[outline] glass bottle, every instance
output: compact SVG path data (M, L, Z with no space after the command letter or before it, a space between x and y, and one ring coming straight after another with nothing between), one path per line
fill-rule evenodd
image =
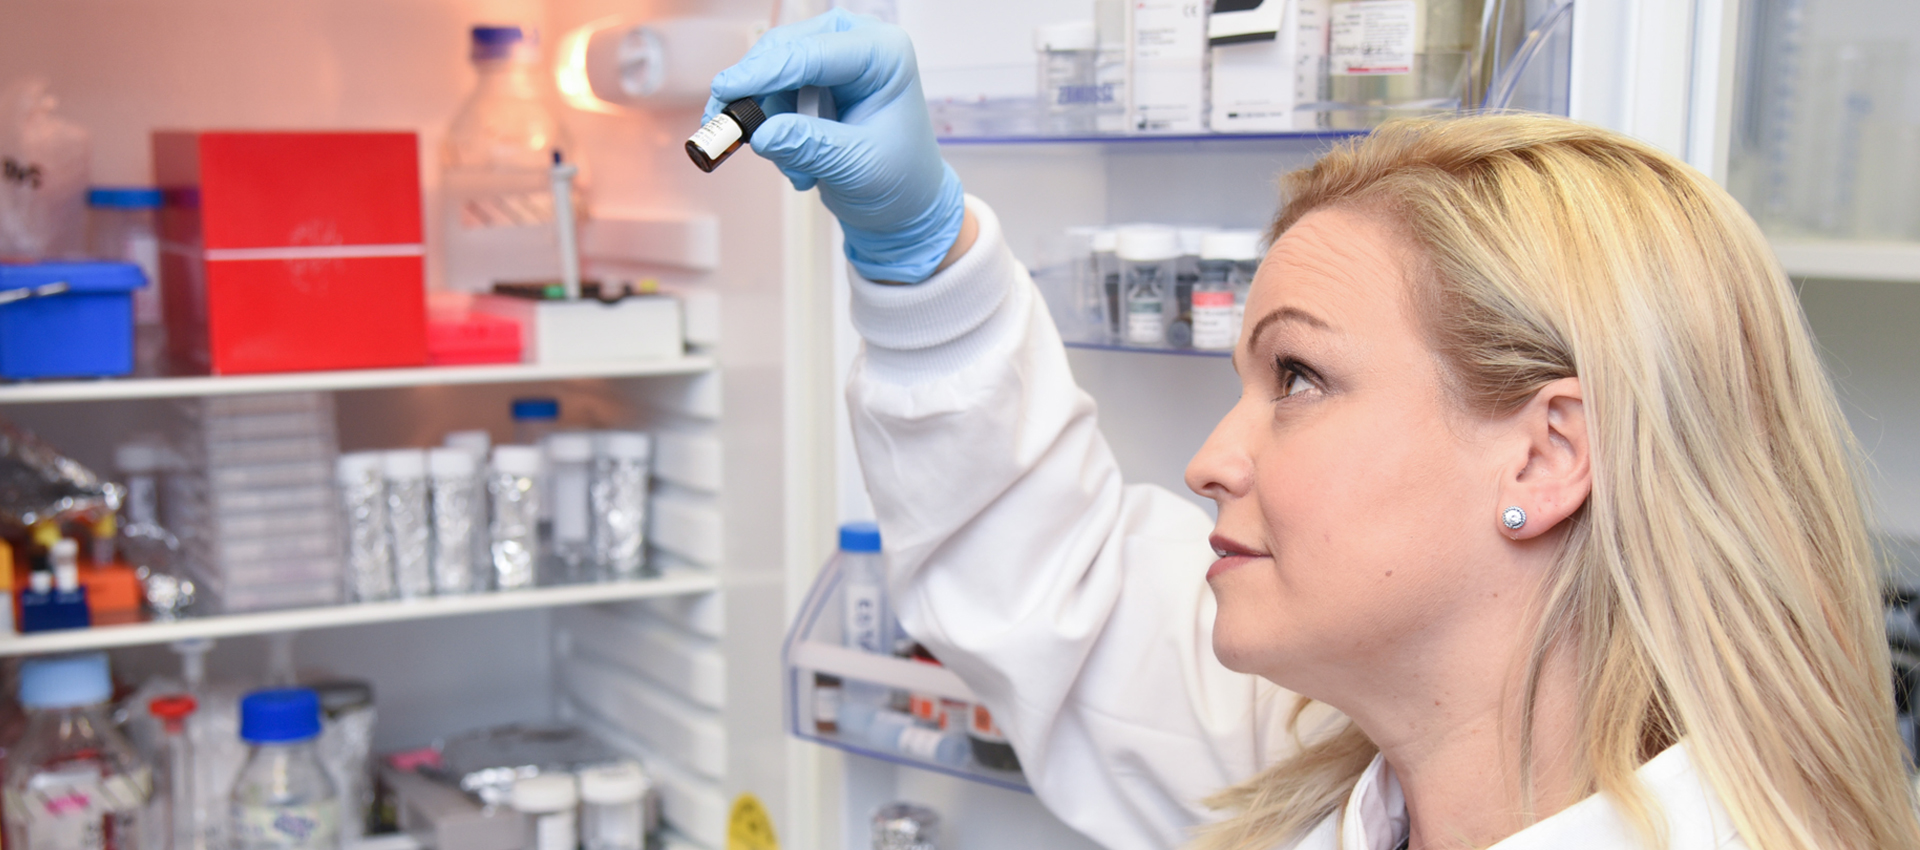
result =
M1169 327L1177 309L1174 289L1176 260L1179 255L1178 236L1173 228L1147 226L1122 229L1118 237L1117 254L1121 268L1121 342L1129 346L1166 347Z
M152 809L159 822L159 828L148 834L159 836L164 850L207 850L204 833L200 826L194 754L187 728L188 719L198 707L195 697L185 694L173 694L152 698L148 704L149 712L162 723L162 736L156 753L155 772L162 793L156 793L156 806Z
M548 77L543 71L535 34L516 26L475 26L471 32L470 59L479 77L475 88L451 122L441 150L444 268L448 289L488 292L496 281L557 280L560 275L559 247L553 220L551 170L556 152L568 163L585 166L558 118ZM584 177L576 175L573 188L577 210L586 210Z
M583 769L579 775L579 790L582 803L581 818L582 843L585 850L643 850L650 830L646 810L646 800L651 784L640 766L633 762L620 762L616 764Z
M28 727L19 745L8 753L5 819L9 846L34 850L139 850L141 836L141 814L148 804L152 787L151 770L111 722L107 703L113 691L106 654L95 652L76 655L29 659L20 668L19 697L28 714Z
M340 846L338 824L340 810L337 789L318 757L314 744L321 731L319 698L314 691L303 687L255 691L242 699L240 736L250 746L249 758L237 777L230 800L233 850L336 850Z

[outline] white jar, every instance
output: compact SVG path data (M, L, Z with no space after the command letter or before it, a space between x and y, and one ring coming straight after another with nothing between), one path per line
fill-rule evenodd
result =
M1038 73L1037 90L1040 101L1041 130L1043 134L1073 136L1094 133L1100 90L1095 84L1095 66L1097 35L1094 20L1078 20L1037 27L1034 34Z
M528 834L522 846L530 850L578 850L578 834L576 817L579 795L574 775L567 773L544 773L516 780L512 790L510 803L514 809L526 815Z
M643 850L651 826L646 800L652 784L639 765L633 762L621 762L616 764L584 769L579 774L583 847L587 850Z
M1174 288L1177 260L1180 255L1178 233L1172 227L1140 226L1121 229L1117 241L1117 253L1121 268L1120 330L1122 344L1140 347L1163 347L1167 345L1167 333L1172 319L1178 314Z

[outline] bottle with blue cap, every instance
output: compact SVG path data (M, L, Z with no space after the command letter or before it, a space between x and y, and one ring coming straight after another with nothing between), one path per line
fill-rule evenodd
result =
M334 783L323 766L314 747L321 732L321 707L317 693L305 687L256 691L243 698L240 705L240 736L251 747L248 759L236 780L231 797L231 828L235 850L338 850L341 801Z
M151 770L112 723L107 704L113 692L106 654L95 653L28 659L20 667L19 699L30 715L26 733L7 758L5 815L8 846L36 850L96 850L138 848L142 833L141 818L152 791Z
M881 538L878 526L871 522L853 522L842 525L839 531L839 548L830 567L839 573L843 611L841 640L845 646L874 654L892 656L898 630L887 590L885 571L881 556ZM888 689L880 685L849 680L842 684L840 697L847 702L864 706L879 706L887 701Z

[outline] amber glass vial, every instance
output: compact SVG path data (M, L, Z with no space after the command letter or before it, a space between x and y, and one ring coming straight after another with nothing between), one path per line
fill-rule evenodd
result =
M754 132L766 119L764 112L752 98L744 98L730 103L718 114L698 130L686 143L685 148L692 161L705 172L711 172L733 154L743 143L748 142Z

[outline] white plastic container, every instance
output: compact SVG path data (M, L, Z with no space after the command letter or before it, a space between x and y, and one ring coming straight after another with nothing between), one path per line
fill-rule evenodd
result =
M544 773L520 779L514 783L511 798L512 807L526 816L528 827L527 839L522 846L529 850L578 850L577 810L579 794L575 778L568 773Z
M631 296L611 304L589 299L572 301L540 300L503 296L486 296L474 299L473 310L477 313L506 317L519 322L522 329L522 358L527 363L553 364L672 359L682 356L685 345L679 300L665 295Z
M1174 291L1179 244L1177 230L1153 225L1123 228L1118 235L1116 250L1121 272L1120 290L1121 341L1131 347L1166 347L1168 328L1178 312Z
M1035 28L1034 47L1037 57L1040 130L1042 134L1073 136L1090 134L1095 131L1097 110L1101 102L1101 89L1094 83L1098 42L1095 22L1089 19L1063 22Z
M485 590L485 572L477 568L479 560L477 503L481 503L475 455L460 448L438 448L427 451L431 537L431 568L433 592L438 595L457 595Z
M652 439L648 434L629 431L608 431L597 434L589 500L593 528L591 537L594 563L600 568L600 579L614 581L638 578L645 568L647 514L650 486Z
M584 850L643 850L652 827L648 813L647 799L652 784L638 763L623 762L618 764L584 769L579 773L579 790L581 802L581 837Z
M391 531L396 594L404 600L429 596L433 593L431 557L431 523L426 452L416 449L397 449L383 452L381 458L386 487L388 521Z
M510 590L531 587L535 585L542 458L540 448L533 446L502 445L494 447L488 481L491 508L489 530L493 583L497 590Z
M551 500L548 512L551 518L550 561L552 583L574 583L589 579L592 520L590 510L590 480L594 453L593 436L585 431L554 432L542 445L546 456L547 494Z

